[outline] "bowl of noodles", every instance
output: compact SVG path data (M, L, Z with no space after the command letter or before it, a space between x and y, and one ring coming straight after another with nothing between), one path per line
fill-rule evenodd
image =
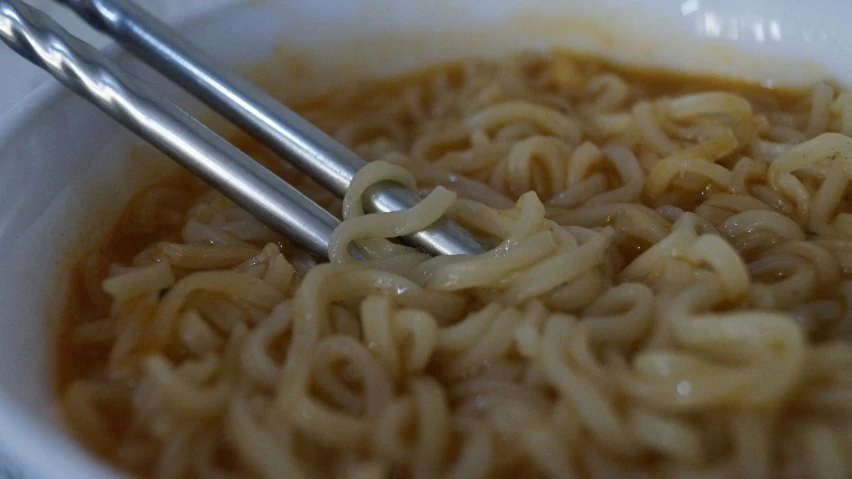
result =
M845 2L721 1L481 2L332 1L322 2L236 2L183 23L181 30L371 162L343 200L332 196L115 48L117 61L198 115L230 140L344 220L333 244L356 244L368 259L359 263L337 247L328 260L305 254L81 101L54 85L44 86L0 121L0 451L24 477L287 478L695 477L836 478L852 475L852 208L848 189L852 167L852 64L848 63L852 7ZM417 223L440 214L451 216L493 248L480 256L431 258L393 239L393 222ZM417 188L424 201L395 220L363 213L358 192L385 178Z

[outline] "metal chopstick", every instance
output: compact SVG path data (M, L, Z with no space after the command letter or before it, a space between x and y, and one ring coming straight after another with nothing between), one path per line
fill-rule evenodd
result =
M363 159L283 105L265 92L185 39L177 32L129 0L56 0L72 9L92 26L110 36L157 70L171 79L265 144L327 189L341 197L345 194L354 175L366 163ZM471 234L451 220L445 218L406 239L431 254L473 254L482 252L483 248ZM373 186L364 199L368 210L386 212L407 209L420 201L414 193L395 183L386 182Z
M157 95L152 89L125 71L94 48L71 35L44 13L17 0L0 0L0 38L19 54L48 72L64 85L96 106L230 198L251 213L301 246L326 257L331 233L339 223L338 219L175 105Z

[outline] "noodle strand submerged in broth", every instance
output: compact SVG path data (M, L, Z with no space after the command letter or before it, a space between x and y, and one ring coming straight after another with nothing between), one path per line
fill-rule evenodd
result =
M852 96L823 83L797 98L688 79L660 81L560 53L517 56L503 62L465 61L393 82L347 85L300 112L370 161L342 202L247 141L246 149L346 221L334 233L328 264L294 248L217 193L200 186L160 186L137 196L111 242L81 265L81 292L62 339L61 403L69 424L91 448L128 471L147 477L452 478L525 477L629 477L834 478L852 475L852 307L852 217L847 190L852 170ZM494 247L483 255L433 258L390 240L426 226L447 214ZM411 211L365 215L359 195L372 184L386 179L419 188L424 200ZM354 241L369 259L355 262L346 249Z

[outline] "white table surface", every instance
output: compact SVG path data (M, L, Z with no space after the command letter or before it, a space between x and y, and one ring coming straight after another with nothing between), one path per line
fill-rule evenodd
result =
M0 119L14 105L46 81L53 81L47 74L20 58L0 42ZM107 44L109 40L88 27L68 10L51 0L24 0L29 4L45 11L72 33L82 39L100 48ZM232 0L136 0L147 9L161 18L171 20L182 18L231 1ZM0 479L50 479L48 478L34 478L11 463L0 450Z

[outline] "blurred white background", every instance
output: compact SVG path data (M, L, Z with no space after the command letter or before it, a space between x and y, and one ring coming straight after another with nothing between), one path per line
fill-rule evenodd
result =
M34 89L49 79L48 75L19 57L0 42L0 116ZM78 37L98 47L106 45L109 40L88 27L70 11L53 0L23 0L28 4L43 10ZM158 17L169 20L180 19L229 2L231 0L135 0Z

